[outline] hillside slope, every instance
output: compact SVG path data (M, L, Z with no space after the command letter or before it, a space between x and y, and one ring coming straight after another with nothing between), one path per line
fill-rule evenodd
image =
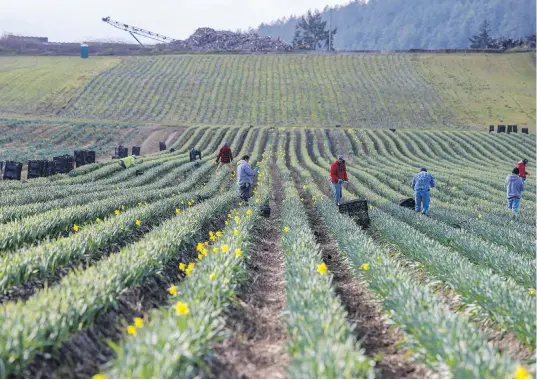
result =
M18 58L18 66L8 64L12 58L0 58L0 66L5 69L0 75L0 114L11 116L34 114L78 120L98 120L181 124L186 125L249 125L332 126L337 124L354 127L383 128L445 128L469 125L478 126L501 123L535 127L535 67L529 53L497 55L341 54L230 55L193 55L91 59L87 61L59 56L50 61L28 57ZM28 65L27 71L20 71L20 65ZM62 70L68 75L60 75Z

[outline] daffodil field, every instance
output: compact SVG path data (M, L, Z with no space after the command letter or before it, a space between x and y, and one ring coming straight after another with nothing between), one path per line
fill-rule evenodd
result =
M372 337L362 332L366 321L341 293L341 278L325 252L328 236L342 265L374 309L378 323L397 337L391 349L400 353L400 359L434 377L473 378L529 378L535 376L536 299L535 222L536 205L534 136L463 131L293 128L189 126L173 144L175 150L141 156L132 168L124 169L114 160L104 160L75 169L75 174L20 181L0 181L0 377L165 378L221 377L215 346L229 338L238 306L249 288L256 285L260 237L281 247L266 254L280 255L283 308L274 315L286 331L281 349L287 359L279 365L288 378L379 378L392 363L372 348ZM329 169L338 154L344 154L350 179L342 200L367 199L371 226L364 230L334 205ZM250 165L260 167L248 205L238 198L236 177L224 166L217 172L214 158L224 141L228 141L237 161L244 154L250 155ZM431 190L431 208L427 217L399 206L400 199L412 197L411 178L423 165L434 176L438 186ZM529 158L529 176L517 217L506 207L504 179L521 158ZM195 144L204 158L190 163L188 151ZM275 219L266 219L261 212L262 205L270 205ZM266 234L267 223L272 223L277 233ZM51 124L49 137L54 144L55 124ZM9 150L4 140L0 140L0 152Z

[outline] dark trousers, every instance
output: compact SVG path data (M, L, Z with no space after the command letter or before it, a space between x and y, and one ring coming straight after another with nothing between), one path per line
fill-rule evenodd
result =
M248 202L248 201L250 197L251 185L249 184L242 184L240 185L239 186L240 198L246 202Z

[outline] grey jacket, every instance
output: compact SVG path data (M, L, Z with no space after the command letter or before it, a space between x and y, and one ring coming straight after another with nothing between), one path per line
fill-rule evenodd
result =
M256 175L257 171L251 169L251 168L248 162L244 160L240 160L237 164L237 178L238 184L239 186L243 184L250 184L250 186L253 182L253 177Z
M507 199L516 198L520 199L524 190L524 182L522 178L515 174L511 174L507 176L506 181Z

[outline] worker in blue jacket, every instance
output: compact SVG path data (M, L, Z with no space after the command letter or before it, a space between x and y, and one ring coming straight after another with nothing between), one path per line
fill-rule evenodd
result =
M430 201L430 189L436 186L433 176L429 173L428 173L426 168L421 168L418 174L414 175L412 183L412 187L414 191L415 205L415 211L420 213L420 210L424 215L428 213Z

